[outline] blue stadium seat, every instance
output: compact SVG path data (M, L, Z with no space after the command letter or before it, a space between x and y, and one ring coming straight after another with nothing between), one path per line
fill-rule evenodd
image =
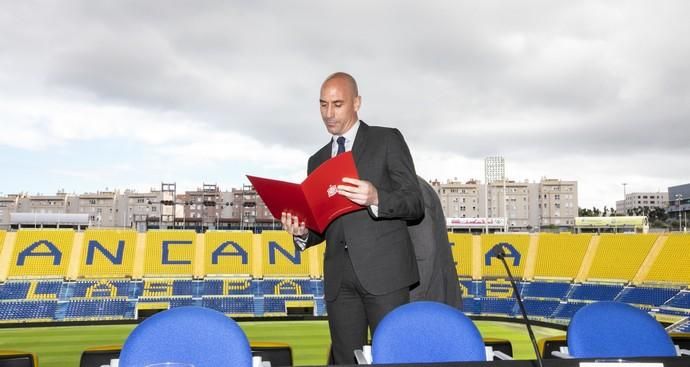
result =
M14 300L12 301L2 301L0 304L0 320L8 320L19 321L24 320L28 321L35 320L52 320L54 319L57 306L57 300Z
M655 319L645 312L634 307L620 302L597 302L582 308L573 317L568 327L567 336L569 353L576 358L616 358L676 356L676 349L670 337L665 330Z
M170 299L170 308L183 307L187 306L191 306L194 304L194 300L190 297L175 297Z
M690 291L682 291L666 302L664 306L679 308L684 308L690 310Z
M204 297L202 300L203 307L209 308L227 314L231 314L254 315L255 311L255 305L253 296L226 296L224 297Z
M528 316L548 317L552 316L556 309L560 304L560 302L555 300L543 300L525 299L523 303L526 309Z
M458 310L442 303L423 301L406 304L399 307L387 314L377 327L372 339L372 351L373 363L377 364L392 363L423 363L469 361L482 361L486 359L485 346L479 331L471 320Z
M607 301L614 300L619 293L623 290L623 285L594 284L590 283L586 283L582 284L577 284L573 286L573 290L568 299L575 300Z
M467 314L480 314L481 310L481 306L480 301L472 297L463 297L463 311Z
M481 313L514 315L515 313L516 302L515 298L499 298L483 297L479 300L481 308Z
M203 284L202 295L209 296L217 295L219 296L226 295L224 296L235 295L253 295L257 287L257 282L249 278L232 278L228 279L206 279Z
M561 282L552 282L534 281L536 282L525 283L521 294L524 297L550 298L565 299L566 296L571 286L571 283Z
M76 282L74 286L73 297L87 297L91 298L110 297L125 297L129 296L130 290L130 280L81 280ZM111 296L113 289L115 294Z
M314 297L310 295L300 296L291 296L287 295L285 296L264 296L264 313L275 315L287 315L286 301L296 301L311 302L313 305Z
M119 319L124 318L128 315L132 315L135 307L133 302L130 302L125 299L73 299L68 302L65 318L68 319Z
M568 302L566 303L562 303L554 312L552 317L558 319L571 319L574 314L581 308L587 305L589 303L579 302Z
M27 281L9 281L3 284L0 284L0 300L26 299L31 283Z
M639 304L656 306L660 306L675 296L679 290L678 288L667 288L645 287L625 287L616 299L616 301L633 304Z
M313 295L312 285L310 279L298 278L282 278L280 279L265 279L259 282L261 294L268 295Z
M192 364L196 367L206 367L229 366L248 367L252 365L252 356L248 340L238 325L231 319L219 312L204 307L181 307L159 313L145 320L133 330L124 343L120 357L119 366L124 367L141 367L151 364L169 362L180 362Z

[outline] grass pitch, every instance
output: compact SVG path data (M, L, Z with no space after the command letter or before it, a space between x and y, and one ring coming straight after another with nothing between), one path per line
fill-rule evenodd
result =
M117 344L122 344L135 325L101 325L97 326L73 326L31 327L0 329L0 350L17 350L37 353L40 367L63 367L78 366L80 355L83 350L90 347ZM256 322L241 322L240 325L247 335L250 341L266 341L287 343L291 346L295 365L325 365L330 341L327 321L258 321ZM503 338L511 341L516 359L533 359L534 355L524 325L505 322L475 321L483 337ZM564 331L535 326L535 333L537 338L564 334Z

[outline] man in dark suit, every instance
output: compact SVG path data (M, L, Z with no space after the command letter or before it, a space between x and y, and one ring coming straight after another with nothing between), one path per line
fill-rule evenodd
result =
M410 301L434 301L444 303L456 308L462 309L462 291L459 285L457 272L453 258L447 230L445 217L441 203L437 193L431 185L419 176L419 184L422 192L425 209L425 214L422 220L408 221L408 230L414 246L420 277L419 284L411 289Z
M357 119L361 101L354 78L344 73L335 73L327 78L322 85L320 96L321 115L328 131L334 137L308 160L309 174L327 160L340 153L352 150L360 179L344 178L343 184L338 186L338 193L363 206L363 210L356 211L339 217L322 234L308 230L299 219L286 213L281 217L282 227L294 236L296 245L302 249L326 241L324 265L325 296L335 364L352 364L354 360L353 351L366 345L368 326L373 333L380 320L392 309L409 301L409 287L419 280L414 252L405 221L419 219L424 213L422 198L410 152L400 132L395 129L371 126Z

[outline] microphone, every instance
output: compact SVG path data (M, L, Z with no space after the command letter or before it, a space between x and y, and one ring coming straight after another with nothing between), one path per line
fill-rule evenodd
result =
M535 337L526 310L522 301L522 298L519 292L513 276L505 259L506 253L505 255L504 246L509 244L501 242L495 245L491 250L494 257L498 258L503 264L507 273L517 301L529 335L532 346L533 346L537 361L539 367L543 367L543 363Z

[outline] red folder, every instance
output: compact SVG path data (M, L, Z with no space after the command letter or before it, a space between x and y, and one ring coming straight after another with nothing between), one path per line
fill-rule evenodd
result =
M307 228L322 233L333 220L346 213L362 209L363 207L338 194L337 185L347 184L342 182L342 177L359 178L351 152L346 152L328 160L316 169L300 184L246 175L274 217L279 220L283 211L297 216L300 221L304 221Z

